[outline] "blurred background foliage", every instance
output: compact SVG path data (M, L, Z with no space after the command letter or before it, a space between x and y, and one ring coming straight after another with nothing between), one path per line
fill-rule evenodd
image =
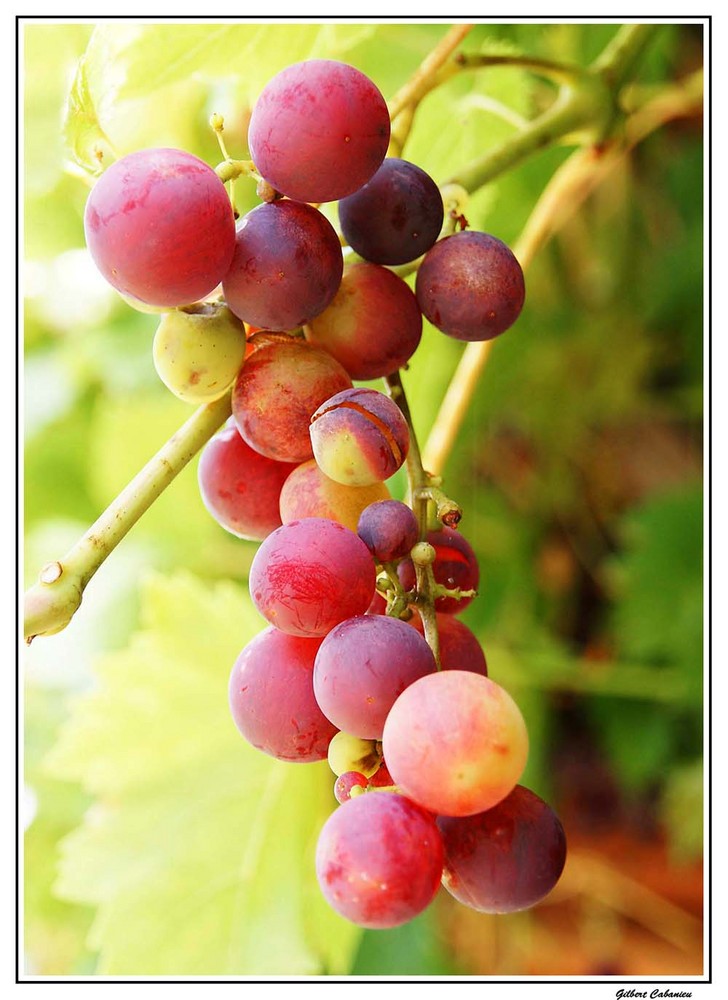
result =
M545 903L526 913L496 918L464 910L442 892L426 914L399 930L363 933L332 914L318 895L311 859L317 831L334 804L327 766L284 766L245 746L227 717L226 682L236 652L260 627L244 586L255 546L227 535L203 511L193 461L100 570L69 628L28 648L25 678L25 972L37 975L686 975L702 973L703 519L702 471L703 283L702 121L697 117L666 126L637 148L539 255L528 273L528 301L516 328L497 343L446 469L446 488L466 511L460 528L478 551L484 585L463 617L482 639L493 677L514 693L529 726L533 749L524 782L551 802L562 816L572 851L561 883ZM249 107L266 80L288 63L313 56L343 59L368 73L390 99L447 29L437 24L181 24L107 20L95 25L24 22L25 521L27 581L68 547L189 413L156 379L150 353L156 318L133 311L98 277L84 249L82 212L100 148L108 159L148 145L179 145L214 163L221 159L207 121L212 110L224 114L230 155L244 157ZM503 140L550 100L551 87L518 67L463 74L425 99L404 154L442 183L462 164ZM464 48L588 63L614 35L614 24L477 24ZM478 192L468 210L469 223L513 243L566 147L545 150ZM404 377L421 441L427 436L463 346L430 328ZM702 25L661 25L639 69L640 84L675 81L702 65ZM254 185L241 181L236 194L242 211L255 204Z

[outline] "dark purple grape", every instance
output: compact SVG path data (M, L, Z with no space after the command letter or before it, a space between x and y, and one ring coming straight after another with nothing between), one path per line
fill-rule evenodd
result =
M241 734L256 748L280 760L292 762L312 762L326 759L329 742L337 731L322 713L314 697L312 682L313 662L322 640L289 635L271 626L255 637L241 652L232 670L229 685L229 702L234 721Z
M229 309L245 322L262 329L288 331L298 328L322 312L335 296L342 278L343 260L339 239L329 221L312 206L298 202L283 200L259 205L242 218L238 224L232 262L223 279L223 291Z
M482 341L494 338L509 328L519 316L525 299L525 285L521 266L507 245L493 236L480 232L464 231L440 240L429 250L420 266L416 281L416 296L422 312L433 325L446 334L462 341Z
M397 697L414 681L436 671L434 656L424 639L413 629L399 619L366 614L343 621L327 634L317 655L314 671L314 692L322 711L338 729L362 739L381 739L386 718Z
M451 614L437 612L436 619L439 641L441 670L463 670L488 676L487 664L484 652L476 636L462 621ZM416 611L408 623L424 635L424 627L420 616Z
M464 817L439 817L437 821L445 845L444 886L460 902L479 911L494 913L504 913L529 908L546 896L559 881L566 859L566 838L561 822L550 807L541 798L519 784L505 799L487 811Z
M357 528L357 532L377 560L382 563L398 559L407 556L418 540L419 532L417 520L411 508L399 501L392 499L373 502L361 512Z
M248 135L249 148L258 171L277 190L295 200L318 203L337 200L354 192L373 176L385 156L390 136L390 122L386 101L372 81L353 66L330 60L309 60L288 66L269 81L258 98L252 112Z
M386 158L374 176L362 188L340 201L339 218L343 234L351 247L366 260L380 264L395 265L409 262L427 252L436 240L442 228L444 212L442 197L436 184L426 172L414 164L398 158Z
M476 590L479 583L479 569L476 556L472 548L465 538L456 530L445 527L440 531L428 532L427 541L436 549L436 558L432 568L436 582L450 589ZM435 605L436 611L452 614L457 614L464 610L472 601L472 597L456 598L444 596L437 598ZM416 580L414 565L410 559L405 559L399 564L398 574L406 591L414 588Z
M302 636L324 636L337 624L353 616L363 614L370 604L375 588L375 564L367 548L355 533L336 522L321 518L308 518L282 525L264 540L254 557L249 576L250 592L255 605L268 622L285 632Z
M116 161L99 178L87 199L84 222L87 245L97 267L109 283L122 294L147 304L163 307L176 307L193 303L211 293L224 277L232 259L235 241L235 225L231 205L224 186L211 167L193 155L178 149L152 148L132 153Z
M354 771L348 771L339 776L334 785L334 794L337 801L341 804L352 797L353 788L366 789L369 780L361 773Z
M347 919L363 927L383 929L397 926L414 918L428 906L437 892L442 872L443 852L440 834L433 816L402 796L391 792L373 791L352 798L339 807L326 821L319 837L316 853L316 873L324 897L335 910Z
M207 510L222 527L241 538L261 541L281 524L279 501L283 484L297 465L275 461L263 456L247 446L232 420L209 441L202 450L198 466L198 481L203 502Z

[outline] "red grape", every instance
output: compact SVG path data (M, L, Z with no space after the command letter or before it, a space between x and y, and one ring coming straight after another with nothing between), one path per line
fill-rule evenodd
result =
M405 264L428 251L440 234L444 214L443 201L438 187L426 172L414 164L398 158L386 158L375 174L363 187L339 203L339 218L343 234L351 247L366 260L387 265Z
M541 798L519 784L506 798L489 810L468 817L438 817L437 824L442 834L445 850L443 885L460 902L477 910L492 913L504 913L528 908L534 905L552 890L562 873L566 856L566 840L562 824L551 808Z
M277 628L294 635L309 636L323 636L341 621L365 612L371 601L375 587L375 564L366 546L353 532L336 522L320 518L307 518L281 526L265 539L254 557L249 578L251 596L260 613Z
M486 677L468 671L448 670L421 677L404 690L389 712L382 737L383 751L390 773L404 794L431 811L450 816L470 815L491 808L512 791L522 774L528 754L528 737L524 721L516 704L505 690Z
M284 331L294 330L322 312L335 296L342 278L343 260L339 239L329 221L311 205L285 200L258 205L238 222L233 259L223 279L224 296L231 311L248 324L265 329Z
M340 804L351 799L353 788L362 789L366 789L369 780L361 773L354 771L348 771L339 776L335 782L334 787L334 794L337 800Z
M463 670L487 676L488 674L486 658L478 639L462 621L450 614L438 612L436 618L439 641L441 670ZM420 615L415 612L408 623L424 635L424 629Z
M155 306L176 307L193 303L211 293L223 278L231 263L235 242L235 225L231 205L223 184L212 169L197 157L178 149L152 148L132 153L113 163L97 181L86 203L84 223L87 245L96 265L109 283L122 294Z
M264 457L246 445L232 420L209 441L202 450L198 466L198 481L203 502L207 510L223 528L239 537L251 540L261 540L281 525L279 498L283 484L296 466Z
M435 896L441 879L443 859L442 842L434 817L396 792L373 791L352 798L339 807L326 821L319 837L316 854L316 872L323 895L335 910L350 921L368 928L390 928L409 921L423 911Z
M507 245L491 235L473 231L464 231L440 240L428 251L418 271L416 282L416 296L421 309L428 320L441 331L457 339L467 341L482 341L494 338L510 327L519 316L525 299L525 285L521 266Z
M337 731L321 712L313 694L312 673L314 658L322 640L288 635L270 626L253 639L241 652L232 670L229 685L229 702L234 721L241 734L256 748L280 760L305 763L326 759L329 742Z
M479 570L477 558L471 546L459 531L445 527L439 531L428 532L427 541L435 548L436 557L433 567L434 581L450 589L476 590L479 583ZM437 598L435 604L436 611L451 614L461 613L471 602L473 597L458 598L443 596ZM416 580L414 565L410 559L405 559L399 564L398 574L405 590L410 590L414 588Z
M391 617L363 614L341 622L326 635L317 655L314 671L314 693L323 713L341 730L364 739L381 739L386 717L399 694L414 681L437 670L434 657L426 641L405 623Z
M312 459L293 468L280 493L280 513L283 523L307 517L317 516L337 521L356 532L361 512L372 503L390 498L389 490L383 482L359 487L343 485L328 478Z
M273 77L260 94L251 114L248 136L249 149L259 172L272 186L290 198L305 202L324 202L337 200L356 191L374 174L385 156L390 136L390 122L386 102L372 81L352 66L336 61L315 59L290 65Z

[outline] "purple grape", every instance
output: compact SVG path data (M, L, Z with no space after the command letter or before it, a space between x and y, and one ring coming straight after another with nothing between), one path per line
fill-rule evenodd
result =
M442 842L434 817L411 801L395 793L376 790L353 798L341 805L326 821L319 837L316 853L316 873L324 897L339 914L360 926L378 929L394 927L413 919L428 906L436 894L441 879L443 856Z
M334 626L348 618L364 613L370 604L375 588L375 564L367 548L357 535L339 523L321 518L307 518L284 525L265 538L254 557L249 576L250 593L256 606L269 623L290 634L309 637L326 635Z
M429 250L420 266L416 281L416 296L422 312L433 325L446 334L462 341L482 341L494 338L510 327L519 316L525 299L525 285L521 266L507 245L493 236L480 232L464 231L440 240Z
M114 162L97 181L86 203L84 223L87 245L97 267L109 283L122 294L146 304L163 307L176 307L193 303L211 293L224 277L232 259L235 241L235 225L231 205L224 186L211 167L193 155L178 149L150 148L129 154Z
M398 158L387 158L369 181L357 191L341 201L339 205L339 218L343 234L351 247L366 260L380 264L395 265L407 263L426 253L435 242L442 228L444 213L442 197L436 184L426 172L414 164Z
M242 218L238 224L232 261L223 279L224 296L231 311L246 323L263 329L289 331L300 327L322 312L335 296L342 278L343 260L339 239L329 221L311 205L284 200L259 205Z
M326 759L329 742L337 731L322 713L314 697L312 682L313 662L322 640L289 635L270 626L253 639L241 652L232 670L229 685L229 702L234 721L241 734L256 748L280 760L305 763Z
M562 825L552 809L534 793L518 784L510 794L493 808L475 815L463 817L438 817L437 824L442 834L445 850L443 881L445 888L463 904L482 912L503 913L529 908L546 896L559 881L566 859L566 839Z
M382 563L398 559L407 556L418 540L419 532L417 520L411 508L399 501L392 499L373 502L361 513L357 528L357 532L377 560Z
M414 681L436 671L434 656L424 639L411 627L398 619L379 615L361 615L342 622L328 633L317 654L314 670L314 692L322 711L338 729L362 739L381 739L386 718L397 697Z
M428 532L427 541L436 549L436 558L432 568L436 582L450 589L475 590L479 583L479 569L476 556L472 548L465 538L456 530L445 527L440 531ZM452 614L457 614L464 610L472 601L472 597L456 598L444 596L436 599L435 606L436 611ZM410 590L414 588L416 580L414 565L410 559L405 559L398 565L398 574L405 590Z
M372 177L385 156L390 136L390 122L386 101L372 81L353 66L330 60L310 60L288 66L269 81L258 98L252 112L248 135L250 152L259 172L278 191L297 201L318 203L337 200L353 193Z

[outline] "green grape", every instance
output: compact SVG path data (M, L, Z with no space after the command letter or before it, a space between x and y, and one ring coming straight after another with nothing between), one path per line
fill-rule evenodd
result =
M334 773L339 776L352 770L369 778L376 773L381 763L381 754L378 750L376 741L356 737L344 732L339 732L332 738L328 748L328 763Z
M224 304L206 302L184 307L165 314L160 321L153 343L153 355L156 371L166 386L183 401L195 404L207 403L219 398L229 389L242 365L246 349L245 327Z

